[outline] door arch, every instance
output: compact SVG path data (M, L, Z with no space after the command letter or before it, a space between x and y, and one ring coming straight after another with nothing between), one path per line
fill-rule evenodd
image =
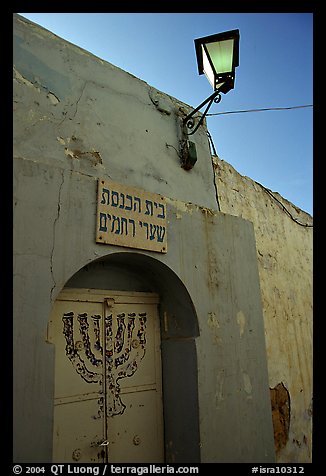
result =
M159 325L157 308L158 296L153 293L136 293L76 288L67 288L59 294L53 310L48 330L48 339L56 345L53 451L53 462L71 462L88 463L110 462L137 463L164 462L162 386Z
M161 334L161 345L164 429L164 461L168 463L189 462L200 462L200 441L199 430L196 338L199 334L197 315L188 291L177 275L167 266L158 260L144 254L126 251L110 254L85 266L72 276L66 284L64 289L75 288L81 288L111 290L122 292L143 293L158 293L160 300L158 309Z

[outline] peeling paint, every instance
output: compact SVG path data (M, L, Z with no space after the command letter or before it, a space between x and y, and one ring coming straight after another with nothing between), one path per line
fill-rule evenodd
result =
M208 313L208 318L207 322L208 326L212 329L213 333L213 338L216 343L220 343L222 340L220 336L218 335L219 333L220 324L216 314L217 313L211 312Z
M37 92L40 92L40 88L36 86L30 81L23 77L15 67L14 65L13 67L14 73L15 75L14 80L18 81L26 85L26 86L34 88Z
M246 319L244 313L241 311L240 310L237 314L237 322L239 327L240 337L241 338L244 332L246 323Z
M270 389L271 400L272 410L272 416L274 432L274 440L276 452L278 452L286 446L288 439L289 435L290 419L291 416L290 411L290 395L287 389L282 382Z
M179 212L185 213L192 214L194 210L200 210L206 217L209 216L216 216L217 212L207 207L202 206L194 204L190 202L184 202L170 198L166 198L169 203ZM181 215L177 213L177 218L181 218Z
M61 145L66 145L66 144L65 140L61 137L57 137L57 139Z
M53 93L52 92L48 92L47 97L50 100L51 104L55 106L56 105L60 102L59 98Z
M212 312L209 312L208 315L208 325L212 328L218 329L220 326L217 318L216 313Z
M224 369L220 369L217 373L216 380L216 384L215 401L215 405L218 409L219 408L224 399L224 395L223 391L224 387L225 373Z
M93 148L89 150L81 150L84 146L83 141L77 138L73 135L74 136L68 137L65 140L62 136L57 136L57 140L61 145L65 147L64 149L65 155L71 158L80 160L81 159L88 159L96 165L98 164L102 164L102 159L101 155L99 151ZM70 148L66 146L73 143L75 147L78 146L81 148Z
M72 158L76 158L73 151L69 149L66 147L65 148L65 155L66 155Z
M78 159L87 158L92 160L95 159L95 164L98 163L102 163L102 159L100 154L99 151L94 150L86 151L82 151L78 149L73 149L73 150L66 147L65 148L65 154L70 157L76 159Z
M251 395L252 391L252 387L251 380L249 376L246 372L243 372L243 376L244 388L245 392L249 395Z
M210 208L200 206L199 208L204 215L209 216L207 215L214 216L216 214L213 210L209 209Z
M167 99L166 95L162 96L164 95L158 92L160 91L155 90L151 87L148 92L151 101L157 109L160 112L166 115L170 115L173 110L173 106L171 102Z
M217 290L219 286L219 268L218 259L216 255L215 251L213 247L208 247L207 250L208 275L207 276L208 286L215 290Z
M189 202L185 202L167 197L166 198L167 203L173 206L176 210L179 220L182 216L182 213L187 213L191 215L193 214L194 209L198 209L198 206L195 205Z

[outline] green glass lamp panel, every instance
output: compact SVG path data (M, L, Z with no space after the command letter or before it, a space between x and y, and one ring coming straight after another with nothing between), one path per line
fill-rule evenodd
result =
M234 39L229 39L223 41L212 43L207 43L206 46L207 50L215 69L217 75L218 74L223 73L232 72L233 62L233 57ZM207 62L208 60L206 56Z

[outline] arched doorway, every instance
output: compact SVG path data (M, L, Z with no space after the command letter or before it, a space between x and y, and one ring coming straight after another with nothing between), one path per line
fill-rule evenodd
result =
M164 440L162 457L160 461L171 462L200 462L197 379L197 363L195 339L198 335L198 326L196 312L186 288L173 271L161 262L149 256L139 253L126 252L111 254L84 267L65 284L64 293L78 290L102 290L106 296L109 290L112 296L116 295L135 296L156 300L150 312L154 316L156 311L159 327L157 335L161 335L160 349L162 366L163 410L162 436ZM136 431L133 437L133 445L139 449L142 440ZM156 423L147 422L147 426L158 428L160 417L156 415ZM110 459L103 450L107 439L104 439L101 451L102 457ZM118 416L112 419L120 428ZM98 315L97 311L90 310L89 314ZM157 454L151 461L159 462ZM118 327L113 335L118 336ZM128 324L125 319L126 333ZM129 314L121 310L120 314ZM119 462L127 462L128 458ZM131 378L136 378L137 373ZM106 302L110 304L109 298Z

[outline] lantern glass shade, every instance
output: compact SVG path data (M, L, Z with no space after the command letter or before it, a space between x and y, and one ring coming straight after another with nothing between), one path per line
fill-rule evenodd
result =
M214 90L218 89L225 93L234 87L235 68L239 63L239 30L234 30L195 40L197 59L199 74L205 74L212 86Z
M208 80L211 84L214 89L215 86L215 78L214 71L209 60L205 49L203 45L202 46L202 50L203 66L203 70Z
M234 38L229 40L225 40L220 42L212 43L208 43L206 46L207 50L215 69L219 73L224 73L231 72L233 68L233 58Z

